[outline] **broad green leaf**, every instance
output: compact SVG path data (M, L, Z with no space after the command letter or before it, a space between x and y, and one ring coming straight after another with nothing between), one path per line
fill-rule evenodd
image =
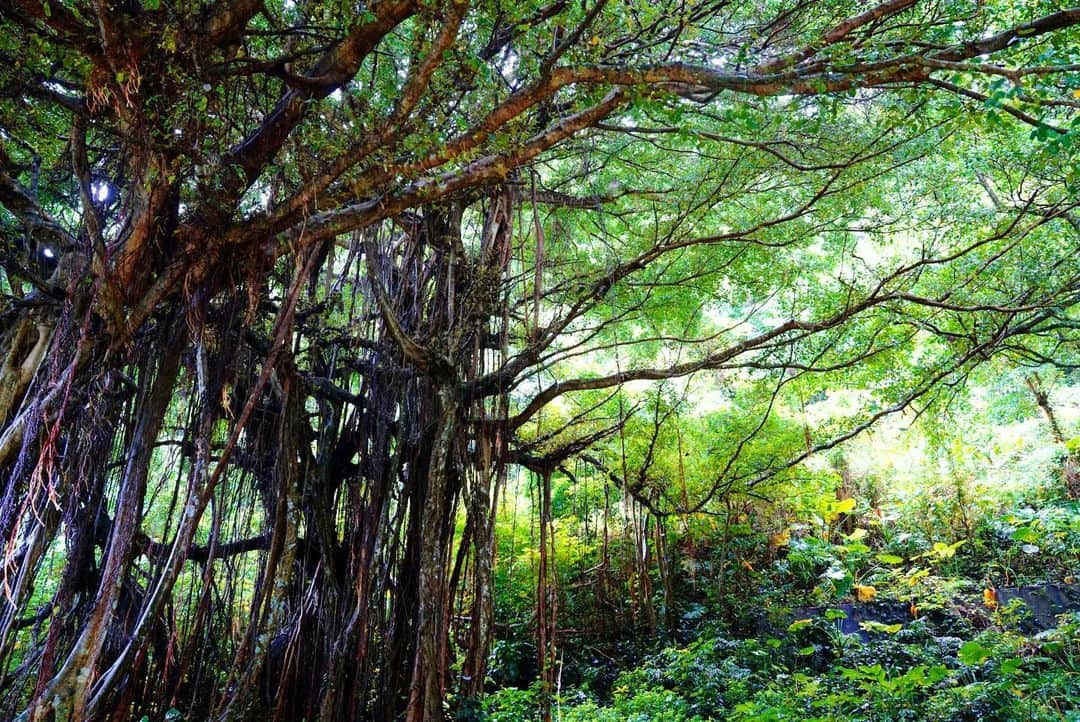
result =
M965 665L972 666L980 664L988 658L991 654L991 650L974 641L969 641L961 646L957 655L959 661Z
M1034 543L1040 541L1040 536L1036 530L1029 526L1021 526L1014 531L1011 536L1012 540L1027 543Z

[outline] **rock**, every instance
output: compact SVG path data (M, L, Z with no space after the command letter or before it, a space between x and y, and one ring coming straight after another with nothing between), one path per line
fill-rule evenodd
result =
M1080 612L1080 584L1064 585L1049 584L1014 588L997 588L997 599L1001 608L1007 608L1017 599L1026 607L1025 612L1020 614L1016 624L1022 632L1030 634L1056 627L1058 615L1073 612Z

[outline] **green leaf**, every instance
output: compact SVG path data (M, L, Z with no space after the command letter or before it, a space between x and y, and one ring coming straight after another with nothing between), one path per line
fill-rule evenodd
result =
M876 559L884 563L894 565L904 563L904 558L896 555L883 553L876 554Z
M930 571L927 569L920 568L913 571L907 578L908 584L913 586L920 580L928 576Z
M1042 651L1051 654L1057 653L1063 650L1065 645L1061 640L1052 640L1042 644Z
M849 573L839 579L833 579L832 582L836 596L844 596L851 592L854 584L854 577Z
M1002 662L1000 668L1002 673L1009 676L1016 675L1020 670L1023 662L1018 658L1011 658L1013 659L1008 659Z
M928 669L927 678L930 684L935 684L946 678L948 675L948 669L943 665L936 665Z
M946 544L942 542L934 542L932 551L927 553L940 559L948 559L953 557L960 546L966 543L966 540L960 540L951 544Z
M1023 526L1016 529L1011 536L1012 540L1027 543L1033 543L1039 541L1039 534L1034 529L1029 526Z
M972 666L980 664L990 656L991 650L974 641L970 641L961 646L957 656L959 661L965 665Z
M861 528L856 528L853 532L845 537L849 542L853 542L858 541L866 537L868 533L866 529L859 527ZM848 500L853 502L855 500Z
M849 498L835 503L832 507L832 511L838 514L851 512L856 507L856 500L853 498Z

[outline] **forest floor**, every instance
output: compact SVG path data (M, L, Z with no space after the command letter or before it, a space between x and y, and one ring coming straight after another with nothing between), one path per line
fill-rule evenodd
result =
M756 593L741 600L744 609L734 617L708 602L688 602L681 610L684 626L679 643L658 646L621 670L568 670L553 702L553 719L568 722L702 722L706 720L798 720L805 722L932 720L1080 720L1080 506L1075 501L1051 500L1034 505L1019 503L987 515L961 540L937 543L901 526L871 525L843 534L793 536L771 562L741 567ZM538 690L534 687L498 689L487 701L487 719L504 722L536 718Z

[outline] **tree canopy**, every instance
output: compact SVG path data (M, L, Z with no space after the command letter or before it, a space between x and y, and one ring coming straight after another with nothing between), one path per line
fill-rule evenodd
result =
M925 410L989 360L1068 366L1076 362L1080 180L1080 9L1037 3L890 0L874 6L845 1L473 2L274 0L3 0L0 4L0 206L3 279L0 467L4 597L0 611L0 715L30 720L155 718L174 708L203 719L443 719L445 701L481 695L491 640L495 505L510 476L525 468L539 479L541 549L551 547L551 474L580 462L611 479L652 519L706 511L733 488L751 492L897 412ZM817 396L841 388L856 398L846 413L811 429L805 408ZM546 551L538 573L537 631L542 658L552 647ZM43 566L57 565L56 583L42 581Z

